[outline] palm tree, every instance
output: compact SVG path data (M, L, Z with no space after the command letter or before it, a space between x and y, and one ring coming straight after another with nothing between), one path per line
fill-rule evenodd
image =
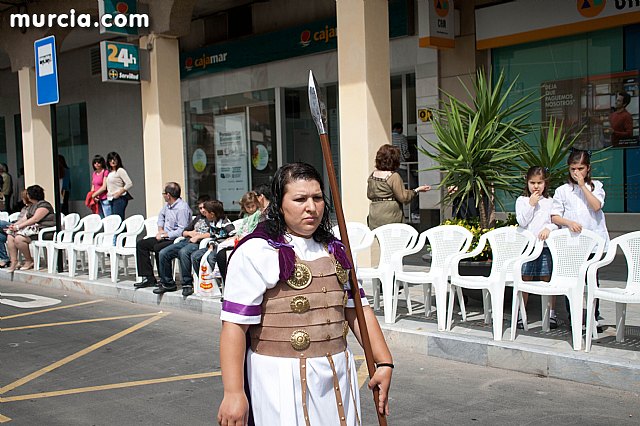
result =
M503 208L501 201L494 196L498 190L513 194L521 190L521 185L516 184L521 176L518 161L521 155L522 137L530 131L531 127L527 121L530 114L526 109L533 101L528 94L511 104L507 103L517 79L503 91L505 79L503 71L493 85L491 74L487 77L484 70L480 68L477 72L471 91L461 80L462 84L472 101L470 105L444 92L447 99L435 113L432 121L437 141L427 141L432 150L420 147L420 151L438 163L428 170L439 170L444 174L439 187L449 189L443 199L443 203L450 205L456 200L474 199L480 214L480 223L483 228L487 229L495 226L495 206L496 202Z

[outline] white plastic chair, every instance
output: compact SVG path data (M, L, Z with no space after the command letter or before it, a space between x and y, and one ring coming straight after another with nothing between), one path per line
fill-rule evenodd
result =
M117 261L116 257L110 254L115 250L114 239L115 237L117 246L117 240L121 235L125 234L121 240L128 238L132 239L135 248L135 239L140 232L144 229L144 217L141 215L134 215L121 222L116 230L110 233L106 230L111 226L106 224L103 227L105 232L98 234L96 237L94 246L90 247L88 252L89 260L89 280L96 280L98 275L99 269L105 270L105 257L109 255L111 267L115 266L117 272Z
M85 225L85 230L76 234L74 238L74 244L68 249L69 267L69 276L74 278L76 270L76 260L79 253L86 254L88 261L88 273L91 275L95 253L93 249L97 246L113 246L114 235L121 225L122 219L117 215L111 215L101 219L100 223L95 225L95 229L89 229Z
M99 215L89 215L83 226L83 230L74 234L73 244L69 245L66 248L68 261L68 272L70 277L74 277L77 264L77 253L82 253L84 257L88 251L88 247L93 246L95 237L102 228L104 222ZM117 219L107 219L113 217L118 217L118 222L121 220L119 216L114 215L104 219L107 220L111 223Z
M586 281L586 275L588 267L599 260L602 255L605 243L604 239L594 232L583 229L581 233L573 233L566 229L552 231L546 241L550 251L553 263L552 275L549 282L539 281L523 281L521 275L522 264L536 259L542 251L544 244L541 240L537 242L533 251L530 255L522 257L512 264L512 270L514 275L511 329L511 340L515 340L518 311L520 311L524 327L528 330L526 312L521 292L542 295L543 317L543 328L548 330L549 316L549 296L556 295L563 295L568 298L571 312L572 341L574 350L580 350L582 343L582 325L583 297ZM593 258L588 260L593 251Z
M450 274L450 264L453 255L464 253L469 249L473 238L471 232L462 226L454 225L440 225L422 232L419 237L414 247L398 254L401 258L398 263L402 265L402 257L416 253L422 249L428 239L431 250L431 263L428 271L405 271L401 269L395 273L395 279L394 292L399 292L398 282L404 282L405 295L409 314L412 314L412 309L409 288L410 284L423 284L425 316L429 316L431 312L431 291L433 286L436 298L438 330L445 331L447 304L446 300L447 294L450 290L449 280ZM458 288L458 295L464 320L466 320L466 314L462 294L462 290ZM398 297L394 293L394 318L397 307Z
M8 221L13 223L13 222L17 221L20 214L20 212L15 212L11 214L10 213L8 220Z
M158 231L157 225L158 217L153 217L145 220L142 215L136 215L128 218L123 222L124 230L118 234L115 247L109 247L109 262L111 265L111 282L118 282L118 274L120 270L118 261L122 260L124 269L124 274L127 275L127 257L133 256L133 262L136 269L136 283L140 280L138 273L138 264L136 261L136 243L138 236L146 230L148 234L147 222L153 221L156 227L153 234L154 236ZM92 279L96 279L97 270L95 274Z
M587 330L592 330L592 333L586 333L586 351L590 352L592 336L597 339L597 328L594 322L595 303L596 299L616 302L616 342L624 342L625 332L626 309L628 303L640 304L640 231L635 231L616 237L610 241L608 251L603 259L592 264L589 268L587 274ZM615 257L618 246L623 251L627 265L628 272L626 287L602 288L597 287L597 273L600 268L610 264Z
M380 260L378 266L367 268L358 267L357 272L358 279L364 281L366 280L372 283L374 295L374 309L379 309L380 301L380 289L374 279L380 280L383 291L383 298L385 323L392 323L396 321L393 315L393 283L394 271L402 268L394 264L393 254L400 250L404 250L414 245L418 237L418 233L414 228L406 224L394 223L381 226L372 231L373 237L378 239L380 246Z
M453 255L451 262L451 290L457 292L457 288L481 289L483 293L483 304L485 320L487 324L492 320L493 328L493 337L496 342L502 340L504 308L504 295L506 283L513 281L512 266L513 262L520 257L528 255L534 248L537 236L522 228L509 226L492 230L482 235L479 240L477 247L471 252L465 254ZM460 276L459 271L459 264L461 260L474 257L481 253L487 243L491 246L492 262L491 271L489 277L479 276ZM454 298L450 296L448 305L447 320L447 330L451 330Z
M0 211L0 220L3 221L9 221L9 213L5 211Z
M366 225L359 222L347 222L346 225L354 266L357 267L357 253L368 248L372 245L374 239L374 235L370 229ZM341 239L339 228L337 225L332 228L332 232L336 238Z
M144 223L144 227L146 234L144 238L154 237L157 235L158 231L158 226L157 222L158 220L158 216L153 216L146 219L145 219Z
M40 270L40 259L42 255L46 259L48 268L51 261L50 257L52 254L52 250L49 250L50 246L59 238L55 226L41 229L37 240L33 241L34 257L34 270ZM80 220L79 214L75 213L71 213L67 215L61 214L61 230L72 230L77 226ZM60 238L68 238L70 242L72 239L72 234L62 234ZM45 239L43 235L47 233L53 233L52 239Z
M87 226L93 226L97 223L99 224L101 219L99 215L94 214L83 217L74 228L70 230L63 230L58 233L56 240L47 245L47 252L52 254L47 256L50 261L48 265L48 272L52 274L55 270L55 266L58 260L58 256L60 251L68 255L68 250L74 243L75 235Z

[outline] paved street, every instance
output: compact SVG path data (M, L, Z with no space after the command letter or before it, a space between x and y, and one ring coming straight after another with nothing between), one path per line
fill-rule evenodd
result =
M2 317L0 339L0 423L11 425L152 425L213 424L222 393L217 347L220 325L217 317L182 311L162 312L152 307L115 300L91 298L79 293L65 292L27 284L1 281L0 313ZM427 357L393 348L396 366L393 387L391 425L456 424L586 424L613 425L638 424L640 413L637 394ZM369 392L362 388L363 425L376 424ZM34 301L14 294L29 294L56 299L61 303L46 300ZM23 308L14 305L27 302L41 305ZM358 364L362 364L362 351L357 350ZM358 379L364 383L364 366Z

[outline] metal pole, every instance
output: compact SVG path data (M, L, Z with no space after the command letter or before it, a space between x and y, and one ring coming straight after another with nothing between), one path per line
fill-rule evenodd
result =
M56 225L56 236L61 230L61 204L59 174L58 146L57 135L57 118L56 105L51 103L50 108L51 132L53 164L54 188L54 206ZM62 272L63 266L62 256L58 256L57 272Z

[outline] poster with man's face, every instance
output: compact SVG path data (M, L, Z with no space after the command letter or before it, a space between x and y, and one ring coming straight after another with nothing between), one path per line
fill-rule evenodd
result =
M617 74L543 82L541 86L541 106L543 122L548 122L551 117L562 120L564 127L572 136L580 132L575 148L586 150L596 150L611 146L617 148L634 147L639 145L639 109L640 87L638 72L626 72Z

